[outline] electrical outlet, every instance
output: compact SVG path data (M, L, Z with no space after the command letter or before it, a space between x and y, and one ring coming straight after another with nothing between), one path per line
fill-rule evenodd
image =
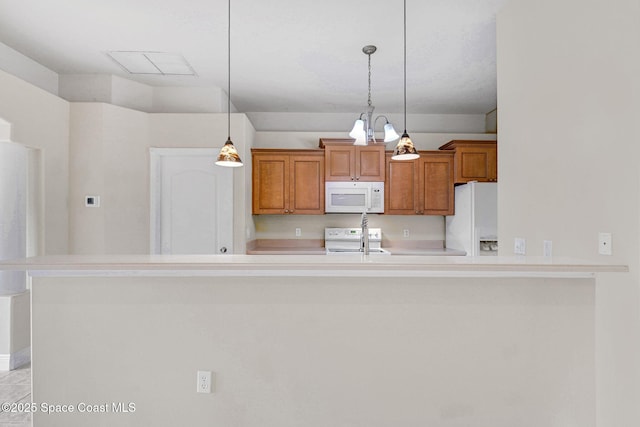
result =
M295 235L296 237L300 237L301 235L301 228L295 228Z
M409 229L403 229L403 237L408 238L410 236L410 232Z
M197 371L197 393L211 393L212 385L212 375L211 371Z
M525 239L521 238L515 238L514 241L514 254L519 255L525 255L526 253L526 243Z
M544 240L543 243L543 255L546 257L551 257L552 255L552 241L548 240Z
M612 255L612 237L611 233L599 233L598 238L599 236L598 253L602 255Z

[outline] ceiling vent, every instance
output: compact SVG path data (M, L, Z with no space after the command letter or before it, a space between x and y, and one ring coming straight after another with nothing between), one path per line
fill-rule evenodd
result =
M110 51L106 54L127 72L131 74L177 75L195 76L197 75L191 66L182 55L162 52L119 51Z

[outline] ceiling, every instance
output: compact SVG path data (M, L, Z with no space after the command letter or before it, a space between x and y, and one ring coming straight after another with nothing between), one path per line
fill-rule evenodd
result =
M367 57L362 51L363 46L373 44L379 48L372 56L372 100L378 111L403 112L403 1L293 0L231 0L231 100L240 112L314 112L337 113L361 111L367 102ZM0 41L59 74L113 74L154 86L227 87L227 0L0 0ZM495 13L509 0L407 0L407 109L410 113L433 114L484 114L496 108L496 72ZM183 55L197 76L130 75L107 55L111 51L165 52Z

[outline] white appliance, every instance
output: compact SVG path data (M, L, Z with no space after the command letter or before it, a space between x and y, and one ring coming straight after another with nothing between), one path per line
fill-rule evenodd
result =
M465 250L468 256L497 255L498 246L497 227L497 183L480 183L475 181L455 187L455 215L446 216L446 248Z
M384 213L384 182L325 182L325 213Z
M348 254L357 254L362 253L361 249L362 243L362 228L325 228L325 246L327 255ZM382 233L380 228L369 228L369 253L373 254L390 255L390 252L381 248Z

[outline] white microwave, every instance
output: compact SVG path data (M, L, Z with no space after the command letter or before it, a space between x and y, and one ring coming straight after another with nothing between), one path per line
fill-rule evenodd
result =
M384 213L384 182L325 182L325 213Z

